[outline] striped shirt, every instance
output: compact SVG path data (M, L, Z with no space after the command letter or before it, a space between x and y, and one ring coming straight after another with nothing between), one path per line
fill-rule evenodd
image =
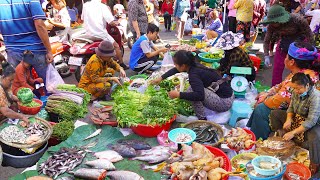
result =
M43 19L45 21L46 17L41 7L39 0L1 0L0 5L0 32L3 36L5 44L7 49L17 52L22 52L25 50L30 50L34 52L45 52L46 50L37 32L34 24L34 20Z

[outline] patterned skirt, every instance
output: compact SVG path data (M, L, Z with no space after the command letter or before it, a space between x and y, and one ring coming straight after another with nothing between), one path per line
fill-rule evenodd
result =
M237 21L237 25L236 32L238 33L242 33L244 36L245 41L248 42L250 41L250 34L251 22L247 22Z

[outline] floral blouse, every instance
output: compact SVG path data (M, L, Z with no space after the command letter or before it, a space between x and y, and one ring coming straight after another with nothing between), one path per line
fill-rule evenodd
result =
M0 84L0 107L10 107L11 105L11 103L10 103L4 90ZM3 116L0 112L0 120L2 120L6 117L4 116Z
M283 82L273 87L268 91L270 92L274 92L264 101L265 105L271 109L286 109L289 107L290 101L292 94L291 80L294 75L293 73L290 73ZM311 75L310 76L312 80L315 84L318 83L319 79L319 74L316 72L312 70L306 69L299 71L309 75Z

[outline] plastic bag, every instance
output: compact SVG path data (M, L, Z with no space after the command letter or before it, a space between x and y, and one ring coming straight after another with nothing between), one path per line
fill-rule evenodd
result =
M258 91L252 83L251 81L249 84L249 85L246 90L245 97L245 98L249 103L251 107L254 107L254 105L256 102L256 98L258 95Z
M164 65L173 65L174 63L171 55L169 51L165 53L164 56L162 63L162 67Z
M186 22L184 31L187 32L191 32L193 28L192 21L193 23L192 19L188 19Z
M164 131L164 130L159 134L157 136L157 140L159 144L159 145L163 146L170 147L171 150L177 150L178 148L178 144L173 142L170 142L168 136L168 131Z
M46 75L46 88L48 92L53 92L57 86L61 84L65 84L63 79L61 77L57 70L51 65L53 64L49 64L47 68Z

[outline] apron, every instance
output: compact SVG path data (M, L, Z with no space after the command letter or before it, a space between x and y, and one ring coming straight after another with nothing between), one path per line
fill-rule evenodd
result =
M292 122L291 126L289 130L290 131L291 131L301 126L301 125L305 120L305 118L297 114L296 114L293 119ZM305 140L305 133L303 132L299 134L296 134L294 137L294 138L297 142L299 144L303 143Z

